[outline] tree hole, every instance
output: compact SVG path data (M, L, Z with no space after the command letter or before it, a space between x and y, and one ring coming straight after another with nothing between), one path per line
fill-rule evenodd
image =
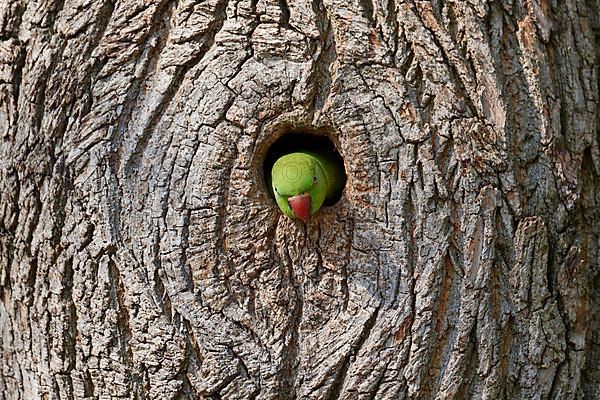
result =
M326 199L323 206L331 206L337 203L340 199L346 184L347 176L345 171L343 158L333 142L326 134L301 131L292 131L284 134L272 144L268 150L263 163L264 182L269 186L270 179L272 168L276 161L281 157L291 153L302 152L310 152L317 153L332 160L341 173L342 182L340 187L330 199ZM266 187L272 199L274 197L271 187Z

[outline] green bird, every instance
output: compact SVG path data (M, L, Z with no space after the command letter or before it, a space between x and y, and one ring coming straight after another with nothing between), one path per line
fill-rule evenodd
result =
M277 159L271 170L271 189L277 204L285 215L293 219L298 218L306 223L311 215L315 215L324 203L338 197L344 187L345 175L342 164L335 159L332 154L326 152L310 151L289 153Z

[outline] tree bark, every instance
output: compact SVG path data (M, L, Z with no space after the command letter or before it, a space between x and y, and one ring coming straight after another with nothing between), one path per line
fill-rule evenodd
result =
M600 102L599 98L600 6L595 0L464 1L342 0L1 0L0 19L0 399L600 399ZM283 217L266 189L261 165L270 145L289 129L327 132L344 158L348 180L342 199L306 224Z

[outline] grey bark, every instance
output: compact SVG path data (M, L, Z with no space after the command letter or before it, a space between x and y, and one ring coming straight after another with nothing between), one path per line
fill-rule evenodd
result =
M600 399L600 167L599 124L600 6L595 0L549 1L287 0L0 0L0 399L494 399ZM283 217L265 190L261 168L268 146L287 129L328 131L344 157L349 182L339 204L323 209L307 226Z

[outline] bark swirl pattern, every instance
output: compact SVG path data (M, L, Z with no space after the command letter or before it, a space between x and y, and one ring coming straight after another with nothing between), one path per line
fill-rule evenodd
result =
M9 0L0 6L0 399L83 398L168 399L512 399L531 398L576 399L600 397L600 76L600 13L594 0L575 1L261 0ZM341 202L324 210L306 226L283 217L265 190L261 164L270 144L287 129L328 129L344 157L348 181Z

